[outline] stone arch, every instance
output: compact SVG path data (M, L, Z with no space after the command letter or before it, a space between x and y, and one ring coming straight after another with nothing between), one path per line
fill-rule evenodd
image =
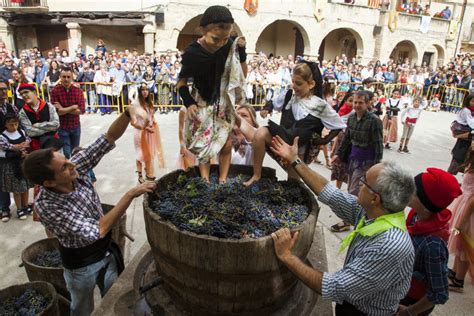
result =
M310 44L309 37L305 29L297 22L290 20L282 19L284 20L277 20L264 27L260 34L256 43L255 49L256 53L263 52L268 55L272 54L275 56L300 55L309 54L310 50Z
M176 46L178 50L183 50L194 40L198 39L201 35L199 28L199 24L202 14L200 14L187 21L179 33ZM232 36L238 36L242 35L240 27L234 22L233 27Z
M436 62L435 65L439 67L441 67L445 65L445 52L444 48L441 45L437 44L432 45L435 47L437 54Z
M328 59L333 59L337 56L341 56L343 54L347 55L348 61L355 57L357 61L362 58L364 51L363 39L358 32L351 28L338 28L329 31L324 37L319 47L319 60Z
M404 63L404 62L407 57L410 61L410 65L412 65L418 63L418 51L416 46L412 41L408 40L404 40L397 43L392 50L391 55L390 53L390 58L394 60L395 63Z

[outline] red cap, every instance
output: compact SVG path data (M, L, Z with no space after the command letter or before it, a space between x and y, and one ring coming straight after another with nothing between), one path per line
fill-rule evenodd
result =
M426 172L418 174L415 178L416 189L417 195L425 207L432 212L438 212L447 208L455 198L462 194L461 189L457 180L453 175L443 170L436 168L428 168Z
M29 90L35 92L36 92L36 86L33 84L22 83L22 85L21 83L18 89L18 92L20 92L24 90Z

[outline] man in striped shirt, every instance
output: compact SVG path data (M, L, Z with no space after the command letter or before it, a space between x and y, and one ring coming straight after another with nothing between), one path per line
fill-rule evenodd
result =
M327 299L336 302L336 315L394 315L398 309L400 299L404 297L409 289L415 256L414 249L406 229L403 211L414 193L415 188L413 177L394 163L384 162L371 167L360 179L362 185L357 197L337 189L326 179L312 170L297 158L297 137L291 147L277 136L272 139L272 151L290 163L309 188L319 196L319 201L329 205L336 215L352 225L356 226L355 230L343 241L341 250L348 246L347 254L343 269L334 273L326 273L312 269L290 252L297 241L298 233L291 234L288 229L282 229L272 234L274 241L276 255L300 280Z

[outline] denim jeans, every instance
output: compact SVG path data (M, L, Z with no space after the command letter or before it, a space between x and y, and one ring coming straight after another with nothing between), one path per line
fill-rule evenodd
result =
M81 129L82 128L79 127L72 129L63 129L61 128L58 130L60 139L64 142L63 151L65 157L69 159L71 155L72 150L76 147L79 146L80 142Z
M96 285L98 284L102 298L104 296L118 277L117 266L113 255L109 254L100 261L82 268L70 270L68 269L64 269L64 277L66 282L67 288L71 295L70 316L87 316L91 314L94 308L94 290ZM105 275L101 276L101 270L106 268Z
M10 204L11 202L10 197L10 193L8 192L0 192L0 210L5 210L9 209Z

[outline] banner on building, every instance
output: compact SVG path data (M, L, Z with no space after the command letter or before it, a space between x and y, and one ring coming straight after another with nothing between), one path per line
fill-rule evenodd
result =
M453 40L457 37L456 36L458 29L459 26L458 21L455 20L451 20L450 22L447 39L449 40Z
M391 32L395 32L395 31L397 28L398 18L398 14L400 14L396 11L391 11L389 15L388 26L388 27Z
M431 16L422 16L421 19L420 27L420 31L425 34L426 33L428 32L430 23L431 21Z
M327 0L313 0L314 6L313 14L316 19L318 23L324 20L324 15L327 3Z
M382 4L382 0L368 0L368 6L372 8L380 8L381 4Z
M258 8L258 0L245 0L244 5L244 9L249 13L247 14L251 15L255 14Z

